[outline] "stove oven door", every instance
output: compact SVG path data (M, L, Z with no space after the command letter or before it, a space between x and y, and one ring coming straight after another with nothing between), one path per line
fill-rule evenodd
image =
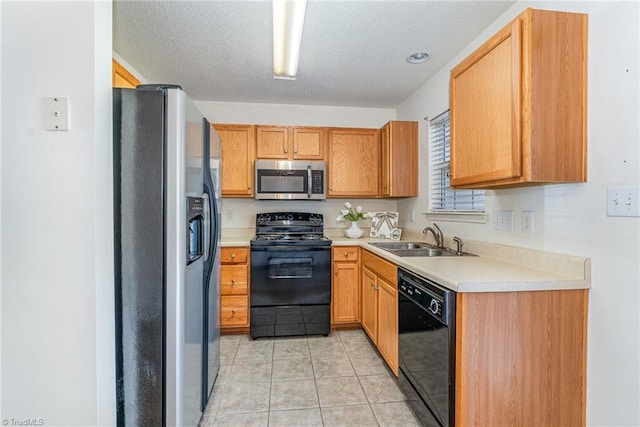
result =
M330 310L331 292L330 247L303 247L272 246L268 247L252 247L251 254L250 320L252 337L318 334L328 334L330 330Z

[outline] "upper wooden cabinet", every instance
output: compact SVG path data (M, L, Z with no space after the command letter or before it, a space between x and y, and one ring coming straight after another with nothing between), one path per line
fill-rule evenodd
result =
M379 131L375 129L329 128L327 137L328 145L328 186L327 197L378 197L380 140Z
M257 126L257 158L261 159L308 160L320 160L324 159L325 135L325 129L316 127L296 127L274 126Z
M222 197L253 197L253 184L254 178L253 165L255 158L255 126L251 125L233 125L213 124L214 128L221 138L221 156L222 168L221 177Z
M115 88L136 88L141 82L126 69L118 62L114 59L112 59L112 86Z
M389 121L381 130L380 135L381 152L380 197L413 197L418 195L418 123L411 121Z
M451 185L460 188L489 188L562 182L586 182L587 64L587 15L581 14L527 9L452 70L450 79L451 135Z

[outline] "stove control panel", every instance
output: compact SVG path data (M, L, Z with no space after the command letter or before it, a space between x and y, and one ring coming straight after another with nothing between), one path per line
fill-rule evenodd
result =
M298 225L323 226L323 214L292 212L277 212L275 213L265 213L257 214L256 219L256 226L279 225L285 225L293 223Z

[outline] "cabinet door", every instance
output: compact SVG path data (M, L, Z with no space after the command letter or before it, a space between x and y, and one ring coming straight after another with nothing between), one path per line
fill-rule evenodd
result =
M239 264L237 265L222 265L220 271L220 291L221 295L248 295L248 268L246 264Z
M390 164L391 160L390 145L390 123L387 123L380 131L380 145L381 149L380 152L381 156L380 163L380 195L383 197L390 197L390 183L391 179L390 174Z
M377 295L377 276L366 268L362 268L361 292L362 298L362 311L361 320L362 326L365 331L373 341L375 344L377 341L377 304L378 300Z
M398 374L398 293L396 288L390 283L379 277L378 278L378 334L377 345L379 351L397 377Z
M334 273L333 277L332 296L332 323L354 323L358 322L360 317L359 290L359 276L360 274L358 262L334 262L333 267Z
M418 124L414 121L391 121L381 129L381 184L381 197L413 197L418 195Z
M377 197L378 193L379 171L379 131L374 129L352 129L330 128L328 132L329 157L328 161L329 187L327 195L331 197Z
M451 105L451 185L455 186L518 177L522 174L521 153L521 133L520 20L516 19L513 23L503 29L468 58L451 71L450 93Z
M220 313L220 327L240 327L249 325L248 308L248 300L246 296L224 295L220 297L221 310Z
M293 146L293 159L301 159L320 160L324 159L325 133L323 128L299 127L294 127L292 130Z
M249 258L249 248L245 247L222 247L221 250L221 264L243 264L247 265Z
M255 159L255 126L249 125L228 125L214 124L214 128L221 138L221 153L222 171L221 175L222 197L253 197L253 163Z
M257 147L257 159L287 159L289 156L289 128L278 126L257 126L257 133L256 141Z
M118 62L114 59L112 59L112 86L115 88L135 88L142 83L125 68Z

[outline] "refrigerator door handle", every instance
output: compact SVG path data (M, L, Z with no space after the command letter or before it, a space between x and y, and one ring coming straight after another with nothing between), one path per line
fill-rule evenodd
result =
M210 244L211 240L212 216L209 193L205 192L202 196L204 207L203 211L204 219L204 228L203 232L204 236L203 240L204 252L204 261L207 261L212 253Z
M210 261L209 265L205 264L205 269L210 271L205 271L205 274L210 273L213 267L213 263L215 255L215 251L217 246L218 232L216 225L217 213L214 190L210 188L208 184L205 182L204 187L205 192L203 196L205 203L207 214L205 218L207 223L205 240L205 261Z

